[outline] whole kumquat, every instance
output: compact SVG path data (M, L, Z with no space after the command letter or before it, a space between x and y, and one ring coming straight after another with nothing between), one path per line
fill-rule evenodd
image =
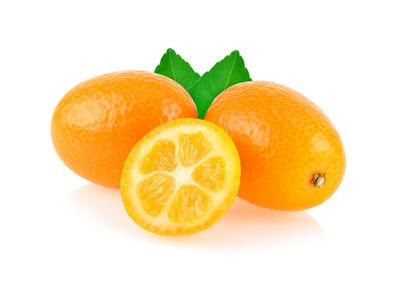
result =
M183 87L174 81L161 75L143 71L124 71L101 75L83 82L74 87L64 96L55 109L52 120L51 131L54 146L59 156L69 168L79 175L95 183L108 187L119 188L122 169L126 158L134 145L148 132L162 123L181 117L188 117L197 118L197 111L193 100Z
M223 92L213 101L204 119L219 125L230 135L238 150L241 161L242 172L240 189L238 195L243 199L260 206L282 210L300 210L310 208L320 204L329 198L339 186L345 171L345 156L342 143L338 133L326 115L313 103L301 94L285 86L270 82L262 81L256 81L236 84Z

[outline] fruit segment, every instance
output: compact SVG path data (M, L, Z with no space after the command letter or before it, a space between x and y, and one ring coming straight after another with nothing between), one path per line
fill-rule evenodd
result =
M190 118L171 121L158 127L149 133L133 148L126 161L121 180L121 192L124 205L129 215L135 222L148 231L163 235L182 235L194 233L207 228L217 221L228 209L237 195L240 179L240 163L237 151L231 139L222 129L209 122Z
M170 200L175 189L176 182L172 177L166 174L162 173L157 173L139 182L137 189L137 194L141 202L142 207L146 212L152 216L156 216L160 215L163 210L166 206L169 200Z
M209 195L195 185L183 185L176 193L174 198L169 208L168 218L172 221L182 223L189 222L193 220L197 219L205 215L207 211L210 207L212 203L212 199L208 196Z
M177 161L175 157L175 145L172 141L166 140L158 140L155 144L151 151L145 156L141 163L140 169L142 173L147 174L157 170L162 170L171 172L175 169L177 165Z
M222 189L224 184L225 176L225 163L222 157L212 157L202 163L196 167L191 175L193 180L198 184L212 191L218 191Z
M181 134L178 139L178 147L179 145L178 156L180 161L183 166L190 166L198 162L207 155L210 151L212 146L208 140L204 136L201 132L198 132L194 134Z

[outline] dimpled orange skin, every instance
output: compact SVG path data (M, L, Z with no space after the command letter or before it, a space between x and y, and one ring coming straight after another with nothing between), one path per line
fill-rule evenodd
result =
M345 169L345 156L342 143L339 135L332 124L322 111L313 103L301 94L285 86L270 82L262 81L256 81L237 84L227 89L214 100L204 119L219 125L230 135L238 150L241 161L242 173L239 197L252 203L264 207L281 210L303 210L319 205L330 197L337 189L342 179ZM323 175L319 188L315 178Z
M121 71L95 77L79 84L69 91L58 104L54 112L51 127L51 132L54 146L59 156L69 168L82 177L95 183L106 187L119 188L121 174L124 162L133 146L148 132L162 123L182 117L197 118L197 111L193 100L183 87L174 81L161 75L143 71Z

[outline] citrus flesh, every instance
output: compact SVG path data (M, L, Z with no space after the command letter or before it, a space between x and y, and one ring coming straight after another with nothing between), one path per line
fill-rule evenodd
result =
M121 180L121 192L123 203L128 214L137 224L148 231L162 235L182 235L196 233L209 227L221 218L227 211L236 197L240 181L240 160L236 149L230 137L219 127L209 122L201 120L188 118L181 118L161 125L151 131L133 147L125 163Z

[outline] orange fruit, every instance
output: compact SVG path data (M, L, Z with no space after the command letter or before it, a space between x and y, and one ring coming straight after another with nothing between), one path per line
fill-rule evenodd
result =
M320 204L329 198L338 187L344 174L345 166L345 156L342 143L339 135L330 121L317 106L301 94L285 86L270 82L262 81L256 81L237 84L227 89L214 100L204 118L222 127L232 138L238 150L241 161L242 173L238 197L260 206L282 210L300 210L310 208Z
M240 163L238 154L233 142L225 132L214 124L203 120L186 118L182 118L162 124L150 132L134 146L125 163L121 179L121 192L123 203L128 214L137 224L148 231L162 235L183 235L198 232L209 227L222 217L227 211L237 195L240 179Z
M125 71L111 73L95 77L79 84L73 88L64 96L55 109L51 126L51 132L54 146L59 156L69 168L79 175L97 184L109 187L118 188L120 184L120 178L124 162L134 144L153 128L165 122L182 117L190 117L197 118L197 112L194 102L184 88L174 81L161 75L142 71Z

